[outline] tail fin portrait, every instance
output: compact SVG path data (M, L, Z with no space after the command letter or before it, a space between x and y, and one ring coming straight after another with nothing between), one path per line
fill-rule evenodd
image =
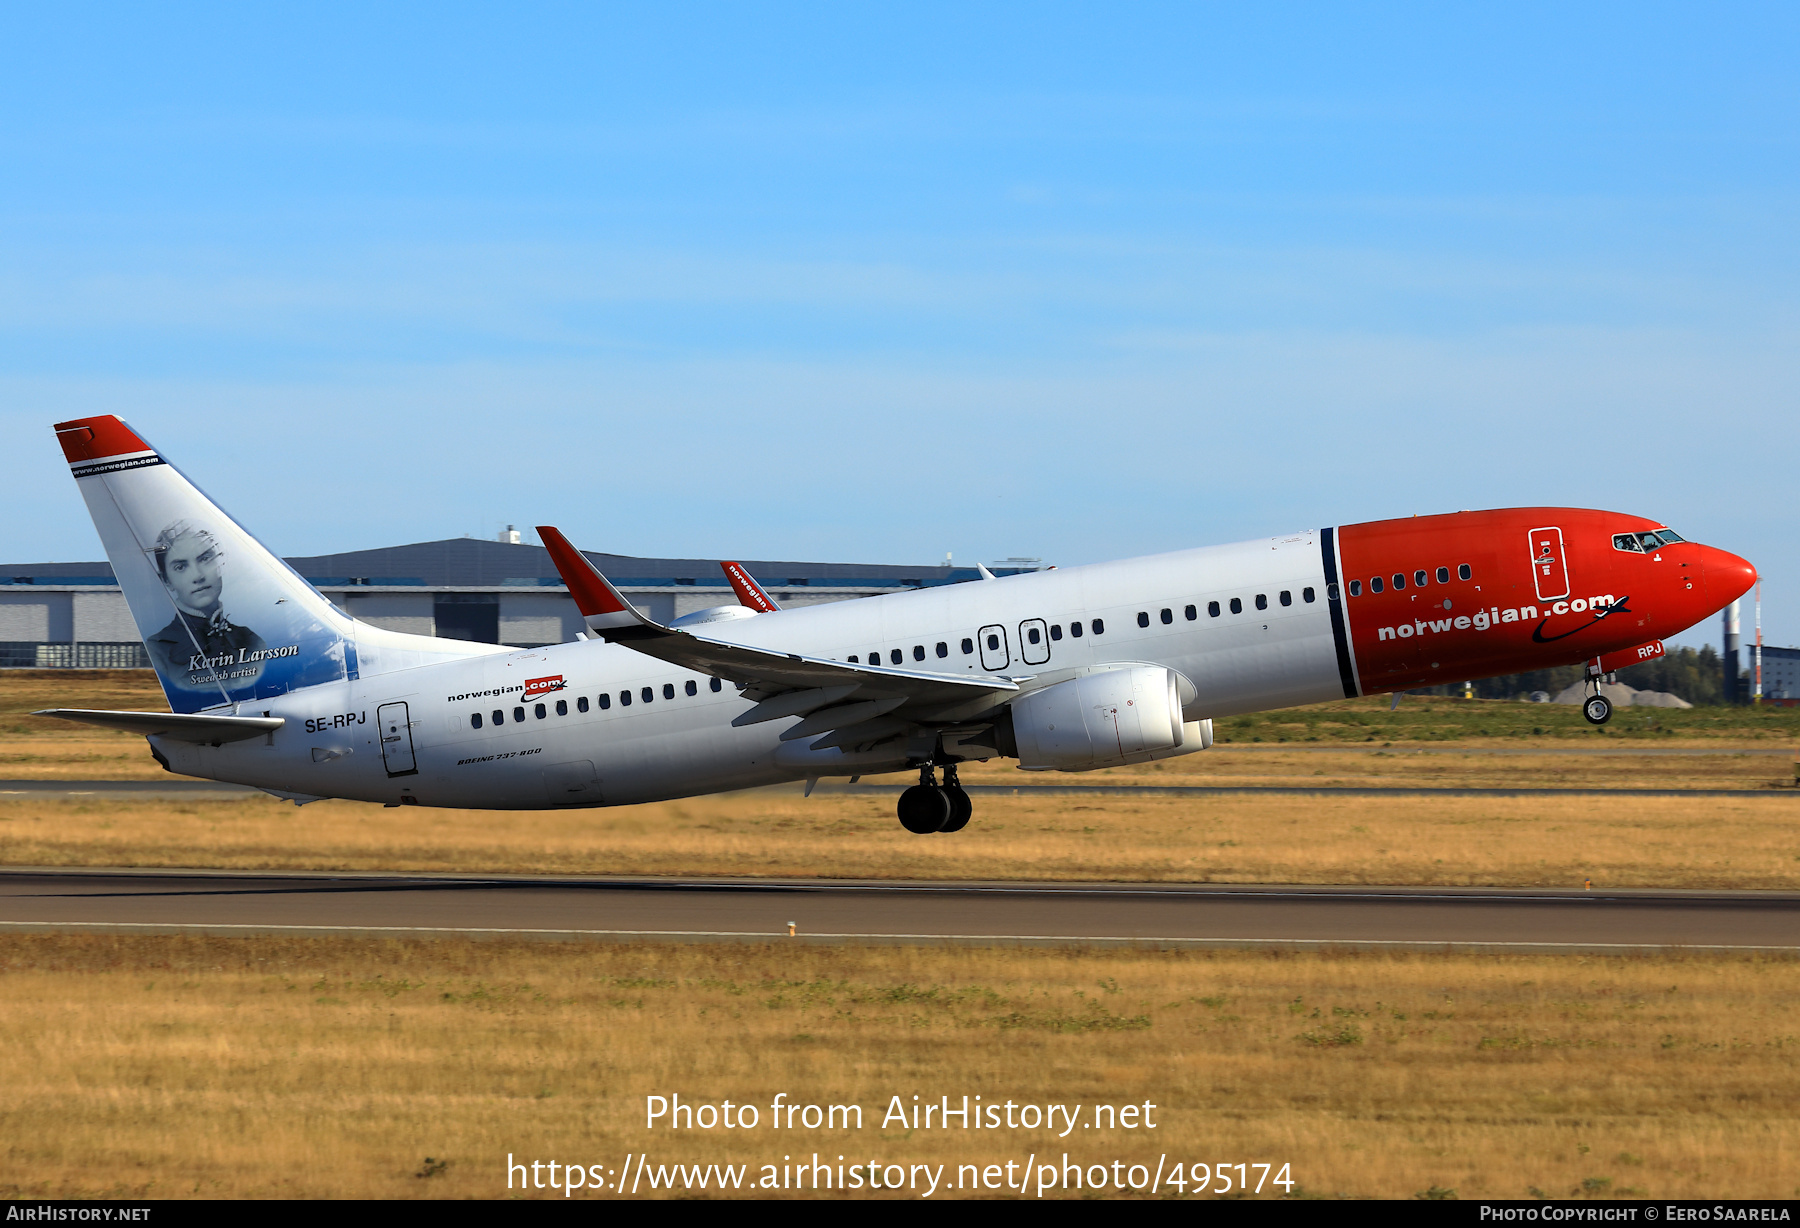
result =
M60 423L54 427L173 712L189 713L275 696L298 688L357 677L353 622L227 515L120 419L110 415Z

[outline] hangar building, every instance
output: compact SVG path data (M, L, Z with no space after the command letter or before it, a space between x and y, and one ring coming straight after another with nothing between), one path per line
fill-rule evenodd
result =
M527 647L570 641L584 625L546 550L533 544L458 538L285 561L353 618L378 626L411 633ZM148 668L148 659L109 563L0 564L0 668ZM934 567L738 560L783 605L792 607L979 579L976 568ZM634 603L659 622L737 600L716 560L657 559L584 552ZM993 570L996 576L1039 568L1038 560L1017 559Z

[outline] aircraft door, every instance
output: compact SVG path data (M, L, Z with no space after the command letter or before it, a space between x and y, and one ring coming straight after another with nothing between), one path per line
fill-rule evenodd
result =
M1050 650L1047 626L1043 619L1030 619L1022 622L1019 627L1021 643L1021 653L1024 663L1031 665L1041 665L1047 663L1050 657Z
M416 764L407 703L403 701L381 705L378 709L378 731L381 741L381 752L388 776L392 777L417 774Z
M981 660L984 670L997 671L1006 668L1010 663L1010 651L1005 628L1000 625L992 625L981 628L978 634Z
M1537 597L1541 602L1567 597L1571 589L1566 564L1562 531L1557 527L1544 527L1531 530L1529 535L1531 560Z

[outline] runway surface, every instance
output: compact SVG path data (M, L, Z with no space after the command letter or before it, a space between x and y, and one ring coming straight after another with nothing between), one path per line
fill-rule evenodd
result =
M1800 797L1800 789L1686 789L1553 787L1533 788L1468 788L1417 786L1375 787L1311 785L1295 786L1185 786L1072 783L1007 785L971 784L964 787L973 796L1063 796L1070 795L1140 797L1279 796L1381 796L1490 797L1629 796L1698 798L1779 796ZM157 797L246 797L264 794L252 786L207 781L147 780L58 781L50 780L0 781L0 798ZM854 784L820 783L814 794L860 795L899 795L906 783ZM778 791L799 791L800 784L771 786Z
M1527 951L1629 951L1672 947L1800 953L1800 893L1285 887L1186 885L492 877L378 874L261 874L43 869L0 872L0 931L264 933L514 937L572 940L788 941L788 925L797 927L794 941L1347 948L1442 948Z

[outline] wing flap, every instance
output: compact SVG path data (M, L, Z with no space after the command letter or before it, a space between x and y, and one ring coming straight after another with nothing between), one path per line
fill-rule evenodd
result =
M733 719L733 727L742 727L790 716L805 715L812 711L840 701L859 689L855 683L825 688L786 692L758 703L755 707Z
M906 699L895 697L840 705L815 712L780 734L780 740L784 742L818 734L881 717L906 704Z

